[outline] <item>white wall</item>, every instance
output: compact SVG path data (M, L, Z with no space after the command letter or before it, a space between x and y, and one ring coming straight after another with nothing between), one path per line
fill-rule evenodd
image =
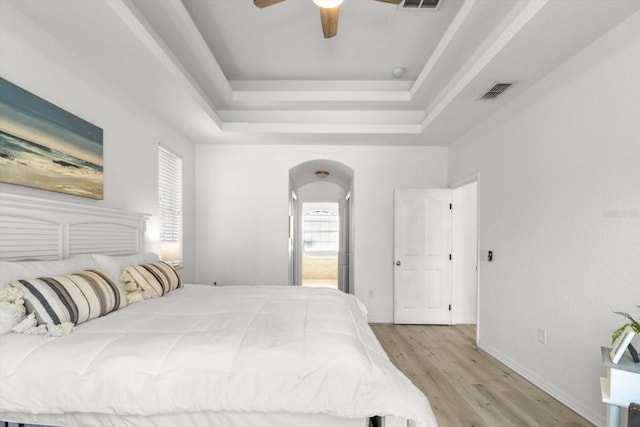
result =
M605 374L600 357L600 346L609 345L611 332L625 320L611 312L621 310L640 315L635 305L640 304L640 34L640 13L636 14L562 66L518 99L455 143L449 151L449 178L452 183L475 173L479 173L480 249L494 250L494 262L480 264L479 340L481 347L517 369L592 421L604 425L605 407L600 400L599 377ZM547 345L537 343L538 328L547 330Z
M312 182L302 186L297 191L297 196L299 201L339 201L344 199L348 191L338 185L331 182Z
M354 256L352 260L355 277L354 292L368 307L371 321L392 322L393 298L393 192L395 188L443 187L446 183L447 149L423 147L303 146L214 146L196 145L196 228L198 232L196 247L196 278L197 282L237 285L287 285L288 256L287 231L289 169L305 161L316 159L329 159L343 163L354 170L353 228L354 238Z
M44 99L102 128L104 133L104 200L100 201L7 184L0 183L0 191L151 214L152 218L148 225L146 245L148 249L157 252L158 235L157 145L160 141L183 157L184 179L184 249L185 267L180 273L186 281L193 281L193 190L194 185L193 162L194 147L191 143L139 108L125 97L102 76L99 70L58 43L54 39L8 4L3 4L0 25L0 76Z

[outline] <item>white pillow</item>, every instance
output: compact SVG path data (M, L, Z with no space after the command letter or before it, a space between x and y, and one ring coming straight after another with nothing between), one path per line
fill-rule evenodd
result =
M22 279L31 279L46 276L46 277L63 275L85 270L90 269L98 268L98 265L90 255L80 255L73 258L63 260L47 261L0 261L0 290L6 288L10 282ZM15 325L24 319L24 317L14 317L2 312L0 315L0 335L3 335L11 331Z
M21 279L30 279L45 276L55 276L62 275L100 267L95 260L89 255L80 255L73 258L63 260L47 261L0 261L0 289L4 288L11 282Z
M127 267L134 265L144 264L159 261L159 257L156 253L147 252L145 253L139 253L131 255L119 256L114 256L99 254L95 254L91 255L94 261L98 264L99 268L106 272L112 279L115 283L124 286L124 282L120 282L119 278L123 270Z

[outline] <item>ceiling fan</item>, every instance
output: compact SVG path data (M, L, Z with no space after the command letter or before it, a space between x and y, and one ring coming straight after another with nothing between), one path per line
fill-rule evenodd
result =
M337 33L339 10L339 6L344 0L312 0L319 8L322 27L323 28L324 38L329 38L334 37ZM285 0L254 0L254 4L259 8L264 8L281 2ZM376 1L398 5L403 1L401 0L374 0Z

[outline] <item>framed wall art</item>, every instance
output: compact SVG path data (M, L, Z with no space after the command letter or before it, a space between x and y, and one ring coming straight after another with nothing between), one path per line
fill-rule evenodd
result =
M96 126L23 89L0 77L0 182L20 185L96 199L103 199L103 130Z

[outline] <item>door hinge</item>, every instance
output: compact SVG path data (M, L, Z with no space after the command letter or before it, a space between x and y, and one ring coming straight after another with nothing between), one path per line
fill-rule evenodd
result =
M449 306L449 311L453 310L452 309L451 303Z
M452 254L449 254L449 260L452 260Z

